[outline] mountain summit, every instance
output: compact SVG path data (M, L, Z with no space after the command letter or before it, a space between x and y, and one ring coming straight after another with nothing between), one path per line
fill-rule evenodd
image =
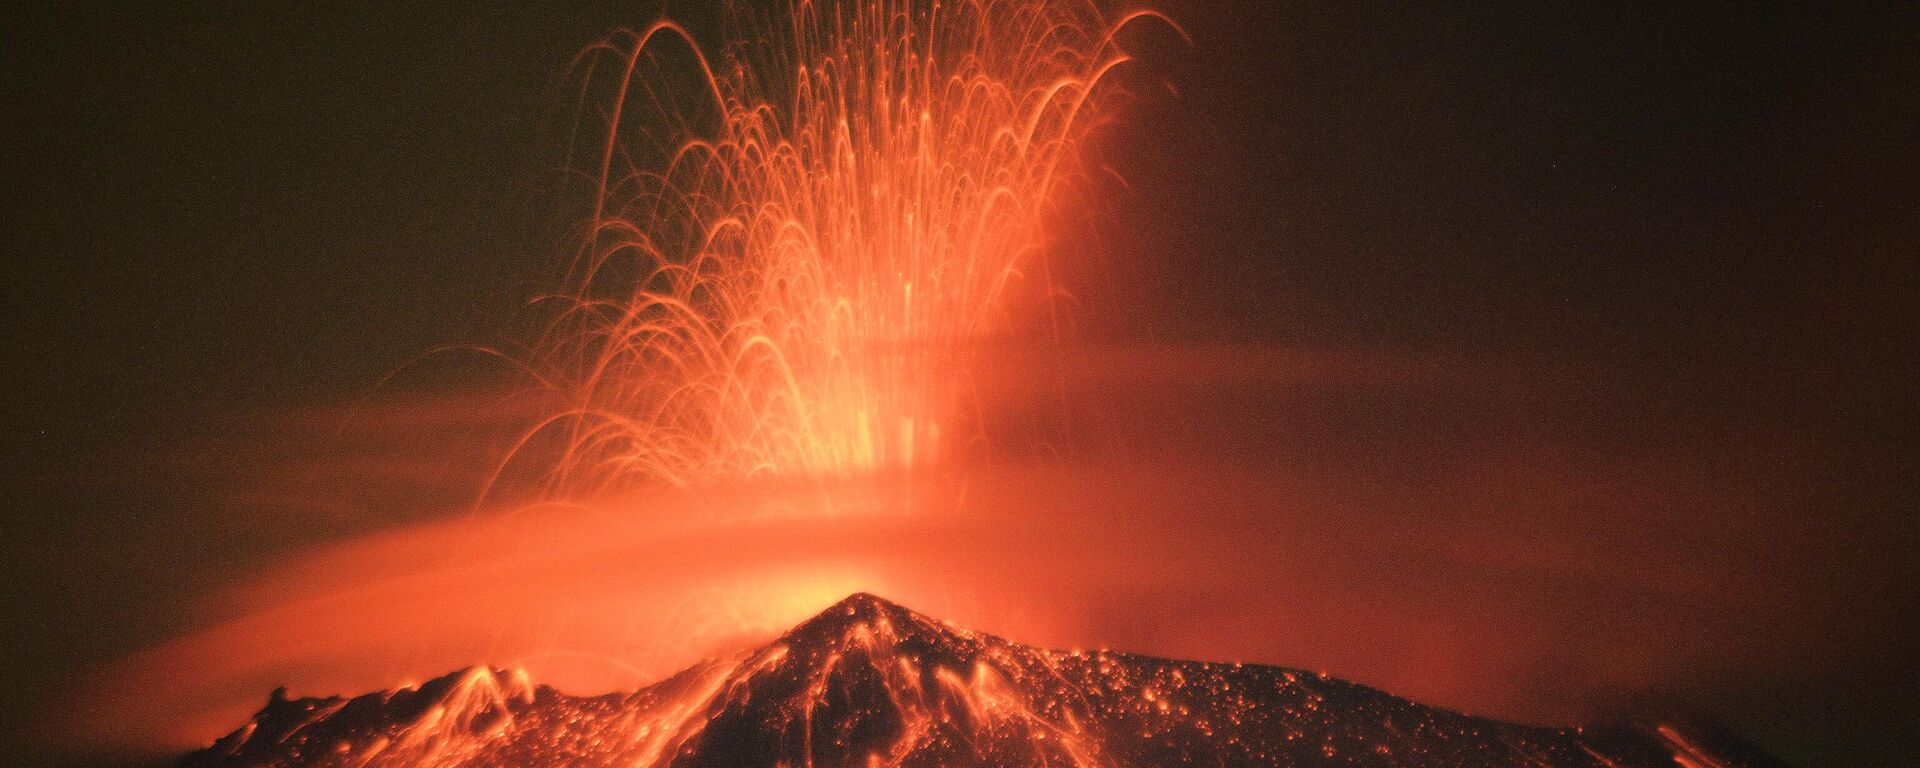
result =
M1712 729L1668 723L1585 729L1531 728L1424 706L1357 684L1280 667L1176 661L1120 653L1047 651L956 628L864 592L848 597L768 645L730 660L704 663L636 692L577 698L533 683L523 673L474 667L409 688L345 697L287 699L280 690L246 726L182 760L182 768L350 766L361 768L622 767L881 766L1591 766L1595 768L1724 768L1778 765L1757 750Z

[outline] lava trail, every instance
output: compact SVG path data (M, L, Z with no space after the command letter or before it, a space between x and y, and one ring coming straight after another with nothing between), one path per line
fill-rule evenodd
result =
M968 417L981 340L1033 325L1051 311L1056 288L1047 277L1047 217L1077 173L1105 79L1129 59L1116 35L1153 12L1112 16L1083 0L945 2L872 0L865 2L790 2L768 17L734 5L725 44L711 55L671 21L610 37L584 52L576 65L583 85L572 166L587 183L584 224L564 287L539 303L550 311L544 332L508 356L561 396L561 406L525 436L514 460L541 467L554 498L574 498L651 484L690 485L749 477L835 476L929 465L981 436Z

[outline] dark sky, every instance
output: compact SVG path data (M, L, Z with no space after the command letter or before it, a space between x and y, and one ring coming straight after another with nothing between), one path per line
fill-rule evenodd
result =
M1920 9L1704 9L1669 3L1408 4L1199 2L1170 5L1195 45L1146 40L1147 92L1164 79L1179 99L1142 98L1107 147L1134 190L1112 208L1134 237L1113 245L1086 303L1090 334L1134 341L1271 344L1562 362L1623 372L1640 386L1638 403L1698 422L1764 424L1816 448L1819 472L1787 467L1837 501L1815 513L1863 543L1863 576L1835 581L1834 602L1858 607L1860 636L1836 636L1828 690L1859 689L1842 710L1769 742L1794 756L1844 755L1864 766L1903 748L1879 742L1912 725L1912 666L1886 650L1912 608L1915 500L1899 481L1914 467L1920 283L1915 131L1920 84ZM7 9L1 38L0 330L6 647L0 711L19 713L85 667L173 632L171 606L212 578L200 560L243 559L276 543L257 533L197 521L147 459L161 447L223 428L221 419L253 409L349 401L430 347L487 338L542 279L557 222L547 197L555 109L570 54L612 28L652 20L650 3L432 9L187 2L123 8ZM1758 696L1779 711L1826 709L1817 695L1730 687L1728 698ZM1101 304L1102 292L1154 299L1141 305ZM669 9L700 28L703 14L689 2Z

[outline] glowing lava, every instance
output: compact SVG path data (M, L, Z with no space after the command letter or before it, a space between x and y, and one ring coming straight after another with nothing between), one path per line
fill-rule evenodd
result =
M654 483L684 485L757 476L830 476L920 466L978 434L964 424L978 342L1052 297L1045 260L1045 214L1074 168L1101 81L1128 58L1114 34L1149 11L1108 19L1094 4L1072 0L875 1L838 3L791 2L777 19L758 19L736 6L728 43L709 56L682 27L666 22L606 39L582 54L584 116L576 163L592 184L587 226L551 324L530 347L529 368L561 393L566 405L525 437L524 446L559 437L547 475L551 492L564 499ZM660 70L662 60L686 62L685 71Z

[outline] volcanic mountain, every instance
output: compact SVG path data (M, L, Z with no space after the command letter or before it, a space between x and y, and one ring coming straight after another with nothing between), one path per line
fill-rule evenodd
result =
M1665 723L1582 729L1527 727L1424 706L1357 684L1280 667L1175 661L1121 653L1042 650L950 626L870 595L856 593L763 647L729 660L703 663L639 691L581 698L532 683L524 673L474 667L412 687L355 697L289 699L279 690L249 724L180 762L183 768L346 766L364 767L833 766L1556 766L1703 768L1778 765L1759 751L1709 727Z

